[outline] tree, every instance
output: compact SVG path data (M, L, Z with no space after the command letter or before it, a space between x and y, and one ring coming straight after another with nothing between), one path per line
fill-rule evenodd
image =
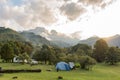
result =
M50 46L44 45L43 45L40 51L36 51L38 52L32 57L35 59L40 61L44 61L45 63L46 65L48 61L50 65L51 64L55 64L57 61L57 60L54 49Z
M77 54L68 54L66 57L66 61L69 62L77 62L78 60L79 55L78 57Z
M89 46L86 44L78 44L69 48L68 49L68 54L75 54L79 56L84 56L89 55L87 56L92 56L93 51L91 46Z
M7 62L11 62L14 56L14 51L12 45L8 43L4 44L1 48L1 59L2 59Z
M33 46L28 42L18 42L19 47L20 51L20 53L28 52L27 53L29 56L33 50Z
M48 60L49 62L49 58L51 53L49 47L50 46L44 45L43 45L40 52L41 56L40 54L41 58L41 60L45 62L46 65Z
M99 62L103 62L105 59L105 54L108 49L108 45L105 40L101 39L100 39L98 40L97 40L94 46L94 48L93 57Z
M106 60L105 58L106 62L107 63L113 65L117 63L118 61L119 63L120 57L120 49L119 49L115 47L110 47L106 54Z
M40 53L40 50L36 50L32 57L32 59L34 59L38 61L42 61L42 57Z
M85 69L88 70L93 67L93 65L97 64L96 63L96 60L92 58L89 56L81 56L79 60L81 68L81 69Z
M21 61L22 59L22 62L23 64L29 61L30 61L30 59L29 55L25 52L23 53L18 55L18 57Z

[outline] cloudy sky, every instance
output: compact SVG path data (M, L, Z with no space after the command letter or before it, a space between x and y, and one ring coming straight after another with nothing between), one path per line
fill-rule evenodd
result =
M18 31L25 30L33 29L37 27L43 27L49 30L55 30L58 32L63 33L68 35L72 33L74 33L74 36L77 36L81 38L79 39L84 39L89 37L92 36L106 37L111 36L116 34L120 34L120 29L119 31L120 23L120 0L0 0L0 26L3 26L11 28Z

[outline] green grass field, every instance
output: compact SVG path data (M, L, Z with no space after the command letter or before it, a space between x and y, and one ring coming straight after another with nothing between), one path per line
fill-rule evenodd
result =
M12 78L13 76L17 76L18 78L15 80L58 80L57 77L59 76L63 76L64 79L62 80L120 80L120 65L113 66L109 66L104 64L97 64L97 65L93 67L92 71L89 71L78 69L70 71L62 71L56 72L55 67L56 66L44 65L39 65L31 66L27 64L21 65L22 64L8 63L0 63L0 67L2 67L2 69L42 69L42 72L38 73L18 73L6 74L2 74L4 75L0 76L0 80L13 80ZM48 69L52 69L52 71L51 72L45 71Z

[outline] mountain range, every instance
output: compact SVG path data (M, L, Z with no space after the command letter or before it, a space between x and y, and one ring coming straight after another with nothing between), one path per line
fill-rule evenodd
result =
M95 42L99 39L100 39L100 37L94 36L84 40L80 40L77 38L64 35L66 34L61 34L54 30L50 31L52 32L47 32L49 31L43 28L38 28L26 31L20 32L15 31L9 28L0 27L0 41L16 40L19 41L27 41L31 42L34 46L40 46L44 44L51 45L53 45L61 47L68 47L78 44L78 43L85 44L92 46L94 46ZM120 35L118 34L110 37L104 38L103 38L108 44L110 46L116 46L120 47Z
M80 35L78 35L79 31L71 34L69 35L67 35L63 33L58 32L55 30L48 31L48 30L42 27L37 27L34 29L29 30L26 32L31 32L37 35L39 35L46 38L47 39L51 42L55 44L56 45L60 46L61 47L67 47L72 46L76 44L80 41L78 36Z

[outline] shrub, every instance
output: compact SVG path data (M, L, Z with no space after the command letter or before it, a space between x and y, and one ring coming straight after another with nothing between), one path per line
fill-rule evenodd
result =
M79 68L80 66L80 64L79 63L75 63L75 68Z
M82 69L90 70L89 69L91 68L92 70L93 65L97 64L96 63L95 59L94 59L89 56L81 56L79 60L81 68Z

